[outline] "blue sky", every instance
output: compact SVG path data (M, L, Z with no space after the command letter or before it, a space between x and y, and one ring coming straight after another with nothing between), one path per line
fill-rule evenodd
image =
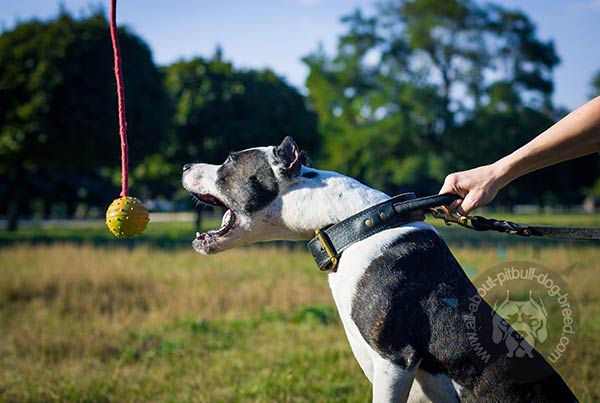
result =
M337 36L344 31L338 19L358 6L366 11L373 10L375 1L371 0L172 0L166 1L120 0L118 7L118 23L127 25L151 46L156 63L167 64L183 57L212 55L217 43L222 46L226 58L239 67L259 68L268 67L298 87L303 87L307 71L299 58L316 49L320 41L329 52L334 49ZM498 0L493 2L509 8L519 8L528 14L538 27L539 36L543 39L553 39L562 61L555 71L555 101L560 105L572 109L585 102L590 94L591 75L600 70L600 0ZM69 0L5 0L0 10L0 28L9 29L17 22L35 17L45 19L56 15L61 4L75 15L90 9L90 5L103 5L108 11L109 1Z

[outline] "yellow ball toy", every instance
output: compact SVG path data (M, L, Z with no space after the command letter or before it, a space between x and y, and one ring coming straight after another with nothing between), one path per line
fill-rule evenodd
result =
M140 200L134 197L121 197L113 201L108 208L106 214L106 224L111 232L117 237L131 237L139 235L145 230L149 221L149 216L148 212Z

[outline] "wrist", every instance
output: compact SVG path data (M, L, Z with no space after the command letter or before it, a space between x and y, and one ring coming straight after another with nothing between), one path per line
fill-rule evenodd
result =
M510 155L491 164L491 178L495 188L496 188L496 191L504 188L507 184L511 182L519 176L516 172L517 168L515 163Z

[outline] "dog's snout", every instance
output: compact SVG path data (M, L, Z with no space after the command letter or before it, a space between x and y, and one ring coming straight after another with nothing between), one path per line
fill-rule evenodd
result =
M194 164L187 163L189 164L184 164L183 167L183 172L185 172L189 170L193 165Z

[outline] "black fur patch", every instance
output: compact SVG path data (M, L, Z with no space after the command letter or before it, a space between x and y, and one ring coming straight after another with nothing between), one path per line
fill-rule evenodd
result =
M230 205L234 210L244 212L250 214L263 208L270 203L277 197L279 190L278 183L267 157L261 150L248 150L230 154L227 161L218 169L216 185L222 193L228 197Z
M318 176L318 173L313 171L310 171L300 175L305 178L309 178L310 179L315 177Z
M431 321L433 310L445 311L452 307L444 306L432 296L437 295L441 298L447 295L453 284L441 283L439 279L442 271L448 270L448 265L457 264L437 234L429 230L410 232L398 240L380 257L372 262L359 282L353 304L352 317L367 342L385 357L400 365L406 365L411 361L421 359L423 368L432 373L446 372L444 366L428 354L428 345L434 331ZM414 351L414 357L405 357L407 349Z
M420 368L430 373L446 373L464 388L461 397L461 402L576 402L575 397L561 378L536 351L531 359L509 359L503 351L489 351L495 360L485 365L475 360L470 345L464 318L468 313L468 300L478 293L445 244L435 232L428 230L418 230L407 233L400 237L378 258L373 260L358 283L352 306L352 318L369 345L385 358L405 368L409 368L420 359ZM491 334L492 309L484 300L477 314L482 334ZM515 380L516 369L549 374L534 383L522 383Z

